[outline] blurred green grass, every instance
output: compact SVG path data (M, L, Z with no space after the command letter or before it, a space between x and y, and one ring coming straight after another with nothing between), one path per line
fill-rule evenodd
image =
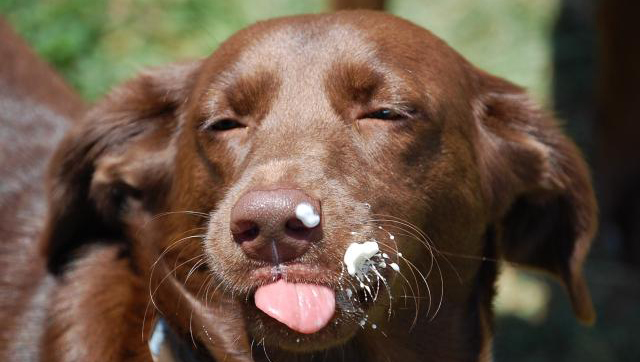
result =
M206 56L232 33L258 20L284 15L327 11L327 1L317 0L306 1L292 0L259 1L251 0L91 0L0 0L0 10L45 59L49 60L87 99L95 100L115 84L133 75L145 67L164 64L181 59ZM548 39L558 6L558 0L398 0L390 2L390 11L428 28L444 39L478 66L527 87L536 99L548 102L551 67L550 47Z
M416 23L427 28L444 39L454 48L476 65L492 73L506 78L527 88L536 99L544 103L549 103L552 72L551 42L549 41L559 7L559 1L555 0L452 0L402 1L391 2L391 11Z

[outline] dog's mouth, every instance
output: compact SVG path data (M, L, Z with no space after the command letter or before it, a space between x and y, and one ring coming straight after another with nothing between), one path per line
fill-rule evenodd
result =
M319 267L313 267L300 263L293 263L255 269L251 274L251 279L259 283L251 294L251 298L245 301L251 307L257 309L260 316L278 322L278 324L268 323L272 325L286 326L291 332L308 335L316 333L325 328L336 315L336 294L340 292L340 276L334 271Z
M334 290L324 285L289 282L284 279L280 279L276 282L259 287L254 294L255 306L264 313L298 333L307 334L316 333L327 325L335 314L336 298Z
M310 352L340 345L348 341L361 329L378 329L387 317L386 310L391 310L392 292L389 285L397 270L397 260L391 260L387 253L393 257L397 246L388 232L374 224L353 222L335 225L330 218L324 216L322 226L324 233L322 239L307 241L310 245L304 252L283 257L281 252L298 250L289 246L301 244L297 238L293 243L285 223L285 236L280 240L268 233L272 225L254 227L255 233L245 238L237 238L243 229L233 229L229 237L239 245L239 249L218 248L219 243L212 242L210 251L213 260L212 271L223 281L223 290L243 307L245 321L250 335L256 343L301 352ZM367 214L368 206L361 206L362 215ZM245 220L235 214L236 226L242 226L237 220ZM213 225L227 225L227 220ZM219 234L214 230L208 234ZM302 222L304 218L295 217Z
M317 349L339 344L351 338L358 329L366 328L366 324L370 324L368 312L379 296L385 295L386 286L383 282L367 284L360 283L349 275L344 267L341 271L332 270L300 264L292 264L266 268L258 268L252 272L251 279L260 283L245 300L244 304L247 311L248 322L255 338L268 343L272 340L283 348L304 351Z

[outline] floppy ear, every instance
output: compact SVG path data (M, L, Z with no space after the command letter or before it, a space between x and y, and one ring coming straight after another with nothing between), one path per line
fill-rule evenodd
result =
M492 203L497 224L501 233L500 246L503 257L510 262L550 272L561 280L569 293L574 311L579 320L588 324L594 321L595 315L588 290L582 274L582 268L597 226L597 207L587 166L575 144L565 136L554 119L537 108L521 88L495 77L480 72L481 95L474 106L479 126L479 154L482 164L485 191Z
M150 71L145 73L117 88L87 114L84 120L67 135L59 145L50 165L47 177L48 197L48 212L45 231L41 240L41 250L47 259L49 270L58 273L78 247L90 241L103 240L127 240L124 236L127 218L133 217L132 212L151 212L159 206L162 190L167 188L170 178L173 159L172 137L178 125L178 114L187 97L200 62L194 62Z

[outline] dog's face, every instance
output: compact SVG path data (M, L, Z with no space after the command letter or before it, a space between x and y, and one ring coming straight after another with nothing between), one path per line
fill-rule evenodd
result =
M260 339L264 336L281 345L300 346L299 340L318 342L345 339L361 328L360 323L364 319L367 327L384 323L385 308L371 312L372 298L344 269L343 256L349 244L375 240L392 261L399 265L405 278L421 271L427 278L429 266L434 268L427 281L434 290L430 301L423 281L403 286L421 290L423 310L435 314L440 298L441 277L453 280L449 266L439 271L433 263L445 263L436 250L478 258L454 266L465 282L472 279L483 251L481 241L489 220L476 151L473 106L471 70L457 55L424 30L398 22L394 38L380 37L382 30L367 29L368 24L309 17L270 23L246 30L229 41L204 64L196 89L191 98L176 154L175 208L210 213L204 246L209 266L224 290L230 291L246 305L250 327ZM257 288L281 278L294 283L321 284L335 290L338 305L328 326L304 337L256 309L252 296ZM286 190L297 190L319 209L321 223L313 229L308 241L303 234L288 243L305 250L289 252L281 236L263 224L263 217L279 218L262 209L257 212L269 215L232 215L253 202L282 210L280 203L289 201ZM389 306L389 292L381 281L385 279L395 295L402 295L403 277L389 267L380 269L380 276L364 281L383 305ZM260 234L249 240L236 240L248 231ZM296 231L279 220L285 233ZM450 298L467 298L463 290L459 294ZM425 231L426 236L419 235L412 227ZM408 302L397 298L393 303L404 304ZM283 210L293 220L292 210ZM408 262L396 254L406 255Z
M66 183L82 181L93 213L89 220L99 220L103 228L136 229L137 215L187 211L204 217L180 215L159 226L154 243L183 274L200 274L189 286L205 305L209 294L223 293L241 305L250 334L270 345L292 350L317 350L346 341L364 328L370 333L384 333L395 318L404 321L408 330L414 323L438 317L438 311L472 302L482 288L490 299L495 268L487 286L479 278L485 257L499 257L550 271L560 277L568 287L578 316L587 321L593 316L580 271L594 228L595 205L588 175L579 154L548 117L535 110L519 88L477 70L428 31L392 16L369 12L349 12L330 15L302 16L259 23L235 35L204 61L167 71L149 74L123 88L93 113L94 121L110 125L97 132L90 146L70 146L58 153L59 164L79 151L91 166L74 177L55 175L52 202L65 197ZM350 244L375 241L381 253L371 258L365 273L350 275L342 260ZM49 231L54 266L61 262L66 229L56 231L55 225L74 207L65 207L59 216L53 210ZM284 308L280 295L312 299ZM304 203L318 219L309 223L296 210ZM175 244L196 229L202 243ZM70 143L87 144L86 127Z

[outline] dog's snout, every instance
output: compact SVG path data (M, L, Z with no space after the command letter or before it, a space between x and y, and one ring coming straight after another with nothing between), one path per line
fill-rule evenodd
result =
M256 190L247 192L239 199L231 210L230 227L232 235L243 251L249 258L276 263L290 261L304 254L309 248L311 243L321 239L320 203L299 189L275 189L273 190Z

